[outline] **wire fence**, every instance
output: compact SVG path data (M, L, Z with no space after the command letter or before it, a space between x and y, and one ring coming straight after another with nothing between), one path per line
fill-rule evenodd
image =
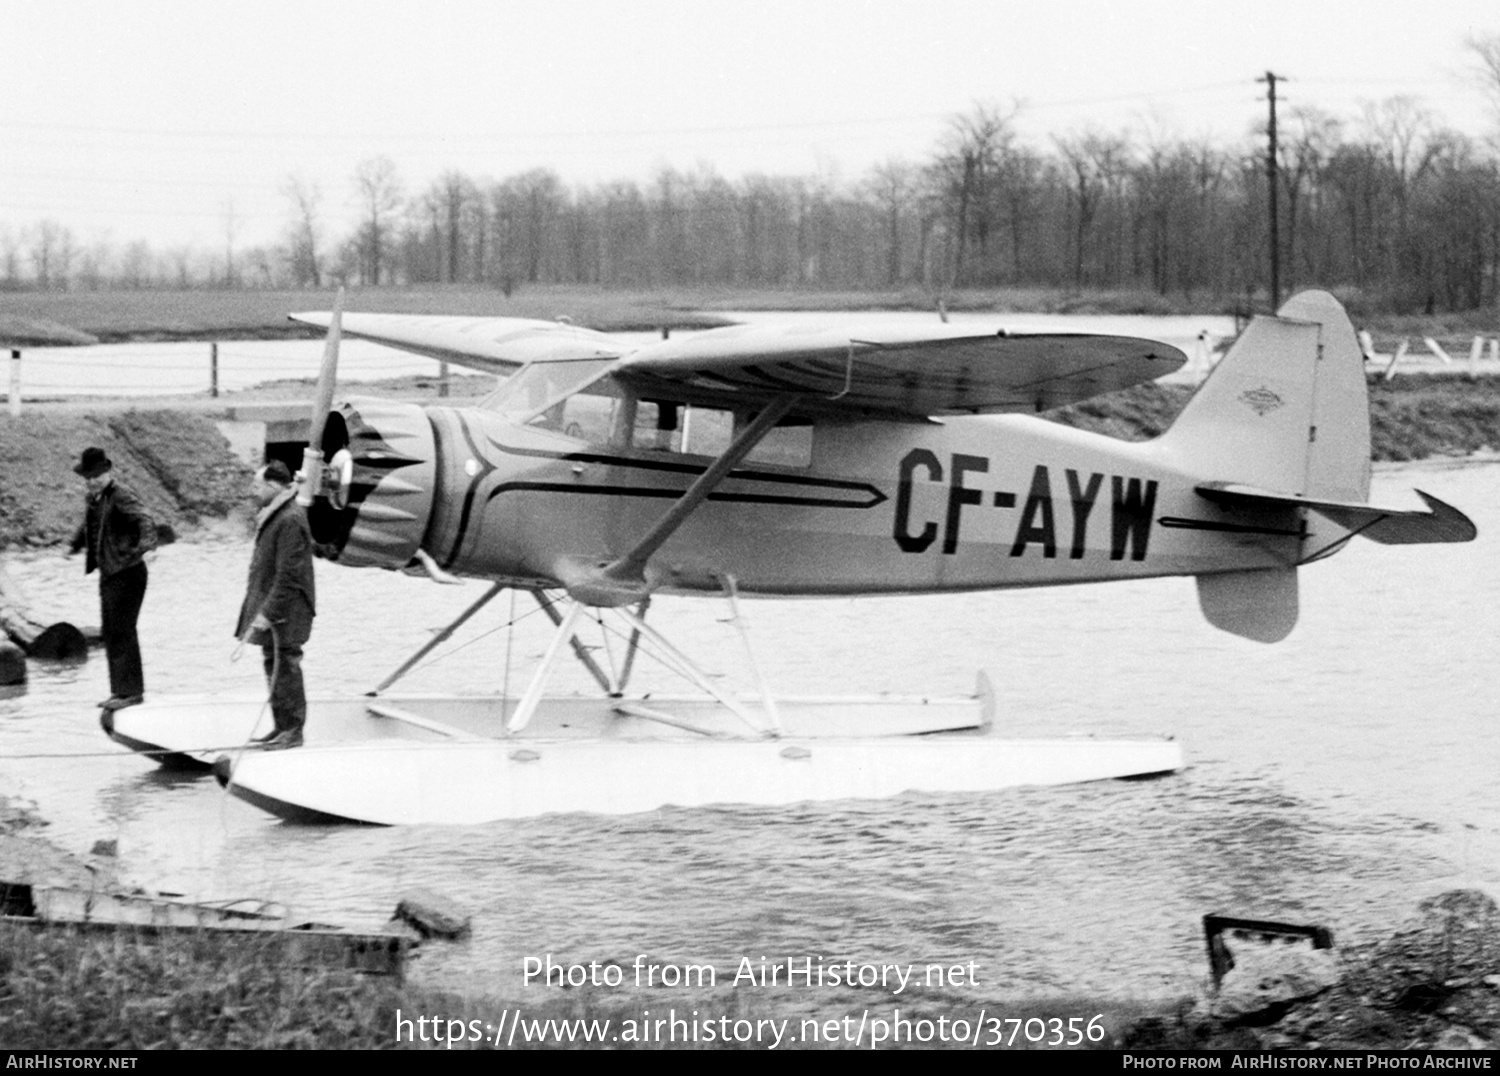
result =
M13 350L8 370L0 384L7 398L86 396L152 396L234 392L276 381L316 379L324 346L321 341L240 341L228 346L206 342L175 342ZM376 381L401 376L436 377L443 373L442 363L363 341L346 341L340 353L340 382ZM452 376L491 376L454 370Z

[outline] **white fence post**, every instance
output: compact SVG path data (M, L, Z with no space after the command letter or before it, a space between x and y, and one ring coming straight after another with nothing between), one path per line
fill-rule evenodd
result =
M1383 381L1389 382L1394 377L1396 365L1399 361L1406 353L1408 349L1408 341L1403 338L1393 355L1384 373Z
M19 417L21 413L21 349L11 349L9 388L9 412L12 417Z

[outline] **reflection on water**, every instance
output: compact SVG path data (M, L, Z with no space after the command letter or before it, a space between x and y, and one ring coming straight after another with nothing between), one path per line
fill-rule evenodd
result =
M1190 581L1172 580L951 597L748 603L760 658L776 689L786 692L967 693L979 667L993 675L1003 720L1020 735L1173 733L1184 741L1190 769L1156 781L775 808L668 809L622 818L565 815L467 828L297 827L274 822L205 781L164 772L105 741L91 706L106 693L102 657L82 666L35 666L24 693L0 700L0 786L35 801L56 842L77 853L113 836L129 882L215 900L251 896L281 900L307 916L371 927L385 920L404 891L425 885L474 911L473 938L427 949L414 974L420 983L516 995L521 958L711 961L727 972L741 955L910 962L975 960L993 994L1172 992L1188 988L1202 976L1201 915L1218 912L1327 924L1341 941L1372 936L1436 888L1500 882L1500 807L1493 782L1500 741L1490 645L1500 624L1500 466L1425 466L1377 476L1375 498L1400 504L1413 484L1471 512L1482 536L1469 546L1401 548L1362 543L1302 573L1302 622L1288 641L1268 648L1215 632L1201 620ZM248 544L224 542L168 546L155 566L141 621L149 693L261 693L259 661L229 661ZM365 691L478 594L388 573L319 566L320 613L305 665L313 691ZM499 627L511 608L502 597L411 678L412 690L486 691L520 679L546 643L544 618L528 615L509 649ZM43 552L9 562L39 610L83 622L96 621L94 585L74 562ZM740 654L713 601L661 600L651 615L702 646L706 664L736 667ZM646 686L675 689L665 675L646 668ZM588 690L584 675L571 673L564 689Z

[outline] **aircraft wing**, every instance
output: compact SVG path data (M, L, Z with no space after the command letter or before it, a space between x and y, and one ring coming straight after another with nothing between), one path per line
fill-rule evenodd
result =
M561 322L515 318L355 313L341 314L341 335L364 339L493 374L510 374L529 362L617 358L629 350L607 334ZM326 329L332 317L329 311L289 314L290 320Z
M1198 494L1223 507L1293 506L1314 510L1346 529L1382 544L1416 544L1472 541L1477 535L1477 528L1463 513L1435 497L1418 490L1414 492L1427 504L1428 511L1391 509L1363 503L1323 500L1291 494L1284 494L1240 484L1209 483L1195 487Z
M886 326L875 328L757 326L744 325L691 333L633 349L606 334L564 323L519 318L344 313L342 334L492 373L509 374L526 363L621 358L613 373L645 397L730 407L796 394L798 412L884 414L920 417L942 414L1045 410L1161 377L1182 367L1187 357L1175 347L1146 339L1085 334L980 332L956 325ZM326 311L290 314L293 321L326 328L331 317Z
M915 417L945 414L1044 410L1161 377L1182 367L1187 357L1175 347L1145 339L1084 334L983 332L957 325L900 326L862 329L741 325L678 336L631 352L613 373L645 397L729 405L797 394L799 412L892 414Z

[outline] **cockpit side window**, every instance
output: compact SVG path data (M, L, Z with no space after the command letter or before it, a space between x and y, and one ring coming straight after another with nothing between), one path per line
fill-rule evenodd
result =
M741 430L753 419L753 413L681 404L675 402L643 399L636 402L636 414L630 428L630 446L639 450L678 453L712 458L722 454ZM809 420L788 417L780 423L749 454L746 461L802 468L810 466L812 461L812 426Z

